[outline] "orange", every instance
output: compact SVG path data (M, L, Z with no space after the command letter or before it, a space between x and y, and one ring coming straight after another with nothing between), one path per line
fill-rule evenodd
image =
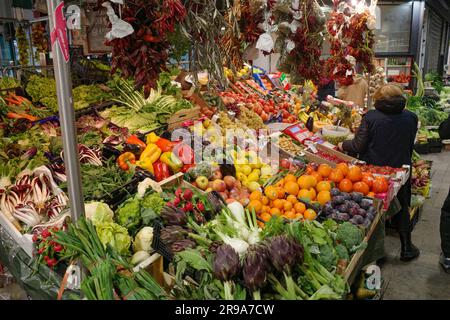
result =
M296 218L300 220L303 220L304 217L303 214L299 213L296 213Z
M261 201L263 205L267 205L269 204L269 200L268 197L264 196L263 195Z
M349 168L347 164L345 163L339 163L338 165L337 163L336 169L341 171L345 177L348 174L349 170Z
M323 178L318 172L312 172L311 175L313 177L316 179L316 184L324 179Z
M263 221L268 222L271 218L272 217L270 213L266 212L263 212L260 217Z
M261 201L262 199L262 194L259 190L255 190L257 191L254 191L250 194L249 199L252 200L257 200Z
M317 182L317 180L314 176L310 175L302 175L302 176L298 178L297 182L301 190L302 189L308 189L316 186Z
M301 202L297 202L294 206L295 211L300 214L301 214L305 212L306 208L305 204Z
M371 173L367 172L366 172L362 174L362 179L361 181L366 183L369 187L370 189L371 187L372 189L373 183L375 179Z
M376 177L373 183L373 186L372 191L376 194L383 193L387 192L389 187L388 183L384 177Z
M367 197L374 198L375 197L375 193L373 192L369 192L367 195Z
M329 176L331 172L332 168L327 164L320 164L317 171L322 177L326 177L325 178Z
M288 201L292 203L293 204L297 203L298 202L297 197L296 199L297 194L293 195L288 195L286 199Z
M306 174L308 174L308 175L312 173L314 170L314 168L310 165L308 165L306 170Z
M293 204L291 202L287 201L285 201L283 205L283 209L286 211L288 211L292 210L293 206Z
M327 181L322 181L317 184L316 189L318 192L323 191L330 191L331 189L331 183Z
M276 190L278 199L281 199L285 197L285 190L281 187L277 187Z
M351 180L347 179L343 179L339 184L339 190L343 192L352 192L353 188L353 184Z
M353 182L357 182L362 180L362 173L360 167L356 166L352 166L349 170L349 171L346 177Z
M262 208L261 212L264 213L269 213L271 208L269 206L265 205L263 205Z
M291 211L286 211L284 214L287 219L295 219L296 217L296 216L295 212Z
M297 183L298 182L293 181L289 181L285 183L284 187L284 191L289 194L292 195L297 195L299 191L299 187Z
M275 183L275 187L283 187L285 182L283 178L282 179Z
M297 178L292 174L288 174L284 177L284 181L285 183L290 182L296 182L297 180Z
M247 208L251 211L253 209L254 209L256 213L260 213L262 209L262 205L261 201L257 200L251 200L248 205Z
M365 182L361 181L360 182L356 182L353 186L353 191L363 193L361 194L367 195L369 193L370 189L368 185Z
M315 219L317 215L315 211L311 209L307 209L304 213L303 215L305 219L309 220L311 221Z
M281 215L281 213L280 209L276 208L271 208L270 210L270 214L273 215L279 215L277 216Z
M302 189L299 191L298 198L302 199L307 199L311 201L315 200L316 194L316 192L314 188L309 188L311 189Z
M317 200L322 206L326 204L327 202L331 201L331 195L329 191L320 191L317 196Z
M277 199L278 196L276 188L273 186L269 186L265 188L265 194L269 200L272 200Z
M281 199L277 199L273 201L273 206L271 207L275 208L282 209L284 204L282 200Z
M344 180L344 175L342 171L338 169L333 169L329 176L329 180L334 181L332 182L339 183L343 178Z

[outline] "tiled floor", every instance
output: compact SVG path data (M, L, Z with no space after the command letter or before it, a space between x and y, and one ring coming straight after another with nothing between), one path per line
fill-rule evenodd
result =
M418 259L409 263L404 263L399 260L400 244L398 237L395 233L386 237L385 247L387 256L387 260L382 269L382 274L387 284L387 288L383 299L450 299L450 274L446 274L440 267L438 263L440 252L440 245L439 226L440 210L445 199L449 191L450 183L450 152L442 152L442 153L423 156L425 159L433 160L432 177L432 189L431 198L426 200L421 219L416 226L413 232L412 236L414 244L421 250L421 254Z

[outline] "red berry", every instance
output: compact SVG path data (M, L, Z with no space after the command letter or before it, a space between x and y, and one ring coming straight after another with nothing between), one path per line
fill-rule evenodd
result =
M46 261L48 261L50 259L49 256L45 256L44 259Z
M193 204L189 202L188 204L187 202L184 208L185 208L185 211L192 211L194 209Z
M173 204L176 206L178 206L180 202L181 201L179 197L178 196L173 200Z
M62 247L62 246L58 244L56 245L55 245L53 249L54 249L55 252L61 252L63 248Z
M183 189L179 188L175 191L175 195L178 197L180 197L182 193L182 190Z
M45 248L41 248L39 249L38 249L37 253L40 254L42 254L45 250Z
M33 243L34 242L37 242L38 240L38 235L36 234L34 234L32 238Z
M205 209L205 208L204 204L200 201L197 203L197 207L199 211L203 212Z

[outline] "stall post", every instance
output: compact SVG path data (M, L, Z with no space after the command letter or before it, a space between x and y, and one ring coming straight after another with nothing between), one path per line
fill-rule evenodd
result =
M47 0L47 4L49 19L49 26L51 37L51 47L52 51L57 93L60 122L64 154L64 160L67 177L68 192L71 215L74 222L84 215L84 204L81 183L79 157L75 121L75 114L73 106L72 89L72 84L70 75L69 64L70 55L69 54L66 22L63 11L64 6L64 2L59 0Z

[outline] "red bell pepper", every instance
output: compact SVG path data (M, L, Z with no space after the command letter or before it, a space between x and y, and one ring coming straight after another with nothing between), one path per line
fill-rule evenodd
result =
M192 148L186 144L180 143L174 147L173 152L177 157L179 159L184 163L182 164L194 164L195 162L195 154Z
M170 171L168 165L158 160L153 165L154 173L156 181L159 182L169 177L170 177Z
M135 135L132 135L128 137L126 141L127 144L138 145L141 153L146 147L146 143L141 140Z
M159 138L156 142L155 144L160 148L163 153L172 151L173 147L174 147L174 143L171 141L167 139L161 138Z
M190 168L195 167L195 164L185 164L181 169L180 171L183 173L186 173Z

